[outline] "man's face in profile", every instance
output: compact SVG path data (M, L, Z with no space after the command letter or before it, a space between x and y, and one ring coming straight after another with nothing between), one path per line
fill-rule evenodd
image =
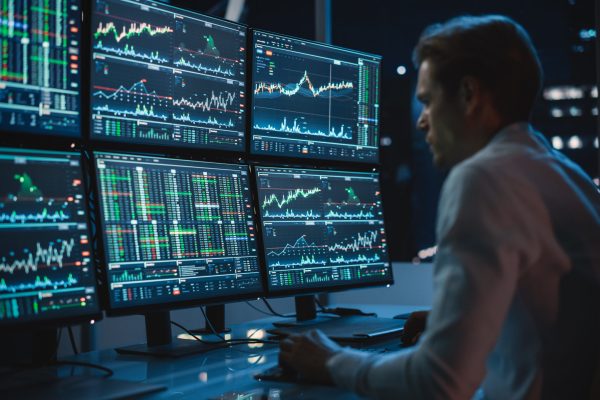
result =
M435 66L427 59L421 63L419 68L417 88L417 98L424 106L417 122L417 128L426 132L426 140L433 154L433 160L437 167L449 168L461 161L463 152L461 148L464 144L464 111L460 105L459 94L448 95L435 77Z

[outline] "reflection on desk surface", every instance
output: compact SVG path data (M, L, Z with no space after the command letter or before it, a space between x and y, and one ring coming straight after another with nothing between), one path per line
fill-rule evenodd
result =
M99 364L113 370L114 376L106 380L114 379L167 387L165 391L148 394L143 399L164 399L175 400L192 399L196 400L205 399L326 399L330 400L343 399L360 399L355 394L333 387L284 382L256 381L253 376L277 365L279 349L277 344L250 343L225 348L221 348L204 353L173 359L118 354L112 349L86 353L66 358L69 360ZM277 318L269 318L231 326L233 338L269 338L265 330L272 327L272 322ZM366 344L353 342L353 346L367 351L386 352L401 350L399 338L386 339ZM81 367L62 366L57 369L57 377L82 376L94 376L99 377L100 373ZM394 312L403 311L395 307Z

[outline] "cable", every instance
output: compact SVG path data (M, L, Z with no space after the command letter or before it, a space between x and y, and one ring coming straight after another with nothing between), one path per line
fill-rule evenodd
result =
M185 327L182 325L176 322L171 320L171 324L176 326L184 331L193 338L201 343L206 344L212 345L222 343L226 342L225 341L224 337L223 339L219 341L207 341L202 339L193 333Z
M104 371L107 374L103 377L107 378L111 377L114 373L112 369L99 365L85 362L73 361L64 361L53 361L49 363L43 365L33 366L28 366L20 367L21 369L9 371L0 375L0 377L5 377L10 375L14 375L34 370L39 370L51 366L57 366L68 365L85 367L92 368Z
M257 311L258 312L265 315L271 316L276 315L271 313L260 309L252 304L248 301L244 302L250 307Z
M294 315L287 316L276 312L269 303L264 297L261 297L261 299L269 310L273 315L278 316L284 318L293 318L296 316Z
M193 333L182 325L174 321L170 321L171 323L184 331L198 342L209 345L228 345L251 344L255 343L268 344L278 344L278 342L270 340L256 339L251 339L247 338L243 339L224 339L217 341L207 341L202 339ZM227 347L225 346L218 346L214 349L220 348Z
M325 312L326 309L321 303L315 295L314 300L315 302L320 309L319 312Z
M71 343L72 349L75 355L77 355L79 354L75 341L73 333L72 328L71 326L68 326L68 330L69 338Z
M59 347L62 336L62 326L57 332L55 348L53 352L49 357L47 361L42 364L46 364L50 363L56 359L57 357Z
M105 378L107 378L111 377L114 373L112 369L97 364L87 363L88 362L70 361L57 361L51 364L52 365L58 366L63 365L71 365L92 368L97 369L106 372Z
M221 339L223 341L225 341L225 338L217 332L217 331L212 323L207 316L205 311L204 308L205 307L200 307L200 309L205 319L206 323L214 335Z

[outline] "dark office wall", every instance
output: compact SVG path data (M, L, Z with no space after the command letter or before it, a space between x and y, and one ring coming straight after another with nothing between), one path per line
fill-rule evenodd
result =
M400 2L372 1L366 2L333 0L333 44L383 54L382 77L381 122L384 204L392 204L385 209L393 259L410 260L422 249L427 249L435 244L434 228L439 191L445 175L431 166L431 157L422 133L415 130L414 125L420 111L418 103L413 99L417 73L411 62L412 50L420 34L426 26L460 15L502 14L511 17L524 26L531 36L544 68L546 85L589 84L595 82L595 62L593 54L593 42L582 42L578 36L583 27L593 28L594 0L571 0L493 1L459 0L448 2L433 0L408 0ZM533 123L549 135L573 133L583 134L594 133L587 126L588 120L566 120L559 122L567 127L562 128L545 113L539 112ZM572 152L569 156L577 160L591 173L597 171L594 160L597 150L593 149ZM408 69L404 76L397 73L397 66L404 66Z
M439 192L444 176L432 166L430 154L422 133L413 129L420 107L413 99L417 73L411 63L412 50L422 30L429 24L440 22L459 15L504 14L521 23L530 34L537 49L545 71L546 85L589 84L595 81L594 41L583 42L577 38L583 27L594 28L594 0L458 0L452 1L430 0L407 0L395 2L380 0L332 0L332 44L383 55L381 87L381 133L383 197L390 248L393 259L406 261L414 258L420 250L435 245L434 226ZM314 38L315 26L315 2L310 0L300 1L248 0L241 21L252 27L310 39ZM547 108L540 104L533 123L548 134L587 134L589 121L575 120L554 121L548 117ZM180 0L172 0L175 5L196 7L198 11L224 16L226 1L209 1L191 4ZM585 151L564 151L594 174L597 170L597 151L592 148ZM398 66L404 66L407 72L400 76L397 71Z

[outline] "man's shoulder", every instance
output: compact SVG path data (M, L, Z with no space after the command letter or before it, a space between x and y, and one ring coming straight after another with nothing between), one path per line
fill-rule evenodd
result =
M455 166L451 173L455 180L470 179L481 179L501 181L523 178L534 164L538 168L547 168L553 162L559 161L548 146L544 139L527 125L523 124L515 124L502 131L486 146L475 154Z

